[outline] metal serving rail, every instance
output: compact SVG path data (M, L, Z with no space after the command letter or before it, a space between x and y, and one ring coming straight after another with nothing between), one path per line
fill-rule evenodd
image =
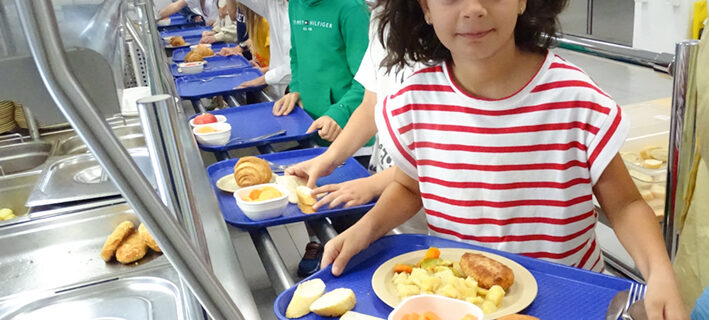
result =
M169 260L181 276L187 283L208 314L214 319L245 319L241 313L205 262L200 259L193 245L155 192L102 118L97 112L94 104L88 97L85 91L69 69L51 2L47 0L24 1L16 0L22 26L34 60L42 77L42 80L62 112L89 147L141 219L152 232Z

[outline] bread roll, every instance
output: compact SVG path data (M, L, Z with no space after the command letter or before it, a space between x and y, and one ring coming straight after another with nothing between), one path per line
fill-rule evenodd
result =
M133 232L134 228L134 224L130 221L123 221L114 229L105 242L100 255L103 260L107 262L111 260L114 254L121 243L127 236Z
M172 36L174 37L170 38L170 43L173 47L182 46L186 44L186 43L183 37L181 36Z
M345 288L339 288L326 293L316 300L310 305L310 311L320 316L327 317L339 317L354 307L356 303L356 298L354 293L351 289Z
M264 160L256 157L249 156L247 157L242 157L236 164L234 168L234 177L238 186L241 188L270 182L272 177L272 171L268 163Z
M311 304L323 295L326 286L322 280L317 278L300 283L297 287L290 302L287 307L286 312L286 318L299 318L310 313L310 308Z

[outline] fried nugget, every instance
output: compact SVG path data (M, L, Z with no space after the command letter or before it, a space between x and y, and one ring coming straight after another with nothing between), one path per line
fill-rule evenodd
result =
M157 243L144 225L144 224L141 223L138 229L138 232L145 244L153 250L157 252L162 252Z
M103 260L107 262L111 260L114 254L121 243L129 234L133 232L134 226L131 221L123 221L117 226L109 236L106 241L102 249L101 256Z
M465 253L461 258L460 264L461 268L466 275L471 277L477 281L479 286L483 288L488 289L494 285L498 285L506 291L514 283L514 276L512 270L504 264L480 254L472 253Z
M126 264L134 262L142 258L146 255L147 251L147 247L144 241L140 236L138 232L133 232L122 242L116 251L116 260L122 263Z

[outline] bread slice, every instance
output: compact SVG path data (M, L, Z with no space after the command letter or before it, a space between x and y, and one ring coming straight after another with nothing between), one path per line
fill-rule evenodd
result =
M286 318L299 318L310 313L310 307L312 303L322 296L325 290L325 284L321 279L317 278L303 282L298 285L286 310Z
M353 311L348 311L340 317L340 320L384 320L384 319L364 314Z
M313 206L316 202L316 198L311 195L313 190L309 188L306 186L299 186L296 188L296 192L298 197L298 202L301 204Z
M291 175L285 175L281 176L276 176L276 183L284 187L288 190L289 194L288 199L290 203L296 204L298 203L297 186L305 186L307 182L303 179L299 177Z
M327 317L339 317L354 307L356 303L356 298L354 292L348 288L338 288L326 293L310 305L310 311L320 316Z

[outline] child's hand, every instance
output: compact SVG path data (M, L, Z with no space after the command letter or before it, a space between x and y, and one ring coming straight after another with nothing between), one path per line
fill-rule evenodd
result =
M329 203L328 208L332 208L344 203L344 208L350 207L367 203L379 195L375 191L379 189L370 185L371 178L361 178L337 184L326 185L313 190L313 194L318 194L328 192L328 194L313 205L313 209L317 210L321 207Z
M689 316L680 297L674 277L670 270L670 275L665 275L659 274L650 276L647 282L647 288L645 298L645 307L649 320L668 320L672 319L683 320L689 319Z
M213 20L209 20L206 22L206 26L211 26L217 21Z
M296 104L300 102L300 96L299 92L292 92L287 94L280 99L274 103L273 109L272 111L275 116L279 116L288 115L292 111Z
M337 166L337 163L327 158L326 154L320 155L315 158L301 162L286 169L285 174L298 176L299 177L308 180L307 185L310 189L315 189L315 184L318 178L331 174Z
M209 36L212 36L217 33L213 31L204 31L202 34L202 38Z
M335 120L328 116L322 116L314 121L305 133L309 133L318 130L318 133L321 138L328 141L333 142L341 132L342 130Z
M243 54L243 50L239 47L223 47L217 54L217 55L226 56L235 55L239 55Z
M264 75L263 75L259 77L242 83L238 88L252 87L264 85L266 84L265 77Z
M200 43L203 44L209 44L213 43L217 41L216 37L212 36L214 35L210 35L208 36L204 36L200 39Z
M368 228L360 227L360 224L356 224L351 227L336 237L327 242L325 246L323 256L321 262L321 269L331 264L333 265L331 271L333 275L337 276L341 275L349 260L356 254L368 247L373 240Z

